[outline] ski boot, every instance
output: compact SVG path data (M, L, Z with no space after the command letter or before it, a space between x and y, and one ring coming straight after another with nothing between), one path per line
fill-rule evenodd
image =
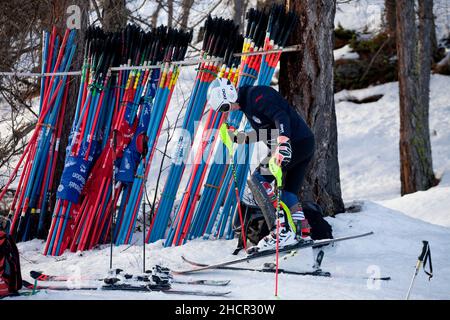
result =
M156 265L152 268L151 277L152 281L156 284L160 286L166 287L170 287L173 278L171 274L169 269L158 265Z
M163 274L171 278L172 278L172 276L169 268L160 266L161 265L154 265L151 271L146 271L146 273L159 274Z
M311 228L307 219L306 219L300 204L296 204L295 206L291 208L291 212L293 212L291 215L294 223L296 227L296 235L299 240L310 240L311 238Z
M276 250L277 240L276 225L269 234L259 241L257 245L248 249L247 253L252 254L258 252L269 250ZM288 223L280 222L279 237L279 248L281 248L297 244L299 241L297 238L296 233L289 227ZM284 217L284 213L280 213L283 217Z
M110 270L109 271L107 277L104 278L104 283L110 285L116 284L118 282L123 281L122 276L123 269L112 269Z

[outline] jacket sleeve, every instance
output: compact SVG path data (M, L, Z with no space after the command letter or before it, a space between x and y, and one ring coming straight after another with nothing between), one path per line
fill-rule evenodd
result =
M279 135L286 136L291 139L291 123L289 115L281 106L281 104L274 95L264 95L256 104L258 111L263 114L274 122L276 127L279 131Z

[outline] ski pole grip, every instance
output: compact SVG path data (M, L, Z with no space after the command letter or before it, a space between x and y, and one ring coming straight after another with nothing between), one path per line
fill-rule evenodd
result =
M423 246L422 251L419 257L418 256L418 260L423 261L425 257L428 250L429 245L428 241L423 240L425 241L423 241Z
M149 149L148 148L148 141L149 139L147 135L144 135L143 139L142 140L142 147L143 153L142 151L142 156L144 159L147 155Z
M220 137L222 141L227 148L230 154L233 154L233 143L228 133L228 127L226 123L223 123L220 128Z
M274 158L272 157L269 161L269 169L273 176L275 177L278 188L282 186L282 175L283 175L281 167L276 163Z

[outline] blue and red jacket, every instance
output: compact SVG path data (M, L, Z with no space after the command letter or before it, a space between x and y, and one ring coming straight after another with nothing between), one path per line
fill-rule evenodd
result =
M303 119L276 90L268 86L245 86L238 89L238 102L242 111L246 116L253 129L258 133L260 129L268 129L270 138L270 129L279 129L279 135L287 136L292 141L299 141L313 136L312 132L306 123Z

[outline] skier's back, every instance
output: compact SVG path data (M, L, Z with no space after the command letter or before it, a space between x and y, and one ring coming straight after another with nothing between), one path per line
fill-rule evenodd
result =
M276 244L275 228L271 222L271 216L274 217L274 198L271 204L267 205L267 195L273 194L271 184L274 178L268 169L268 162L272 157L282 169L285 176L281 195L281 199L286 205L288 209L281 213L280 247L296 243L301 239L309 238L310 227L304 216L298 197L305 175L306 168L314 155L314 136L304 120L275 89L265 86L241 87L237 93L231 82L225 79L217 79L210 86L208 93L208 103L218 111L225 112L240 110L244 113L252 127L256 132L257 140L264 141L271 151L268 156L260 164L249 179L249 185L257 202L264 214L269 225L272 229L269 235L261 240L256 247L257 250L265 250L274 248ZM231 134L237 142L237 131L233 128L229 128ZM248 135L246 139L238 139L249 141L248 137L256 135ZM273 135L274 129L277 134Z

